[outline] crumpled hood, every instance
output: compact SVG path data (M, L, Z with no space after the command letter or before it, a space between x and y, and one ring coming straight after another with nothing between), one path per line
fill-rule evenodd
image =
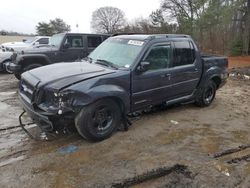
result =
M91 64L87 62L73 62L71 63L58 63L50 65L45 66L28 71L22 74L22 78L24 79L34 86L37 85L40 87L49 85L52 89L59 90L77 82L96 77L108 74L114 73L116 71L107 68L107 69L98 65L94 64Z

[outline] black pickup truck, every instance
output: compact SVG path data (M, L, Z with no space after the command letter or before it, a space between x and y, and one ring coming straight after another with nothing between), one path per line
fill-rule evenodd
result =
M192 101L199 106L209 106L215 98L216 90L225 84L228 74L227 70L228 62L227 58L223 57L209 56L201 55L192 39L186 35L174 35L166 34L164 35L123 35L111 37L105 41L92 52L88 57L81 61L72 63L61 63L46 66L25 72L21 77L19 93L21 102L24 109L29 115L42 129L47 130L48 128L52 131L58 129L66 124L70 125L75 124L76 128L81 136L87 139L97 141L108 138L122 124L127 125L126 115L130 113L145 109L151 106L162 104L169 105L176 103L182 103Z
M91 34L71 33L61 33L52 36L49 41L49 45L45 45L34 48L29 48L22 51L17 54L16 52L12 57L12 63L8 64L7 69L13 72L17 79L20 79L22 73L28 70L50 64L54 63L63 62L70 62L74 61L78 59L79 60L85 57L98 46L102 42L110 36L108 35Z

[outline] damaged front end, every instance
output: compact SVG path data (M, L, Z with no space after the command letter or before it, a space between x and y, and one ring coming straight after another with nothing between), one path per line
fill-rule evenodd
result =
M42 132L58 132L62 130L65 131L69 125L73 125L76 110L72 108L72 104L75 98L71 96L74 95L74 92L57 92L50 89L44 89L44 87L40 87L40 82L34 83L36 82L30 83L25 80L26 79L21 79L19 87L19 96L24 112L26 112L32 120L35 123L41 128ZM20 125L24 130L24 125L22 120L23 112L19 118ZM26 134L29 131L25 130ZM27 134L31 137L31 134Z

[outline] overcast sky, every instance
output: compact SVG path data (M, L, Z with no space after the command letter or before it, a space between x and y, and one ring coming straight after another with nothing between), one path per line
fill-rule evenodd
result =
M71 32L91 32L90 24L91 20L92 12L98 8L105 6L111 6L116 7L120 9L125 13L127 20L132 20L139 17L148 17L150 13L156 9L160 6L160 0L86 0L72 0L68 1L60 0L39 0L41 1L33 0L1 0L0 7L0 30L14 31L26 33L35 33L35 27L38 22L43 21L48 21L57 17L62 18L67 24L71 25ZM76 24L80 25L77 31Z

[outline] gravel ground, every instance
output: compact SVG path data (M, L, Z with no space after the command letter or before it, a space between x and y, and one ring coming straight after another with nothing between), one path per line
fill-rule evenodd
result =
M97 143L86 142L75 131L57 136L51 141L33 141L19 128L5 130L3 129L18 125L18 116L22 111L19 104L16 92L18 83L12 75L4 74L0 75L0 157L0 187L61 187L140 187L144 188L151 187L244 187L249 188L250 180L250 80L245 77L239 76L238 73L249 71L245 70L233 70L227 84L217 92L216 98L212 105L206 108L200 108L191 104L179 105L163 110L144 114L132 119L133 124L127 132L118 131L110 139ZM35 133L39 131L37 127L29 126L29 130Z

